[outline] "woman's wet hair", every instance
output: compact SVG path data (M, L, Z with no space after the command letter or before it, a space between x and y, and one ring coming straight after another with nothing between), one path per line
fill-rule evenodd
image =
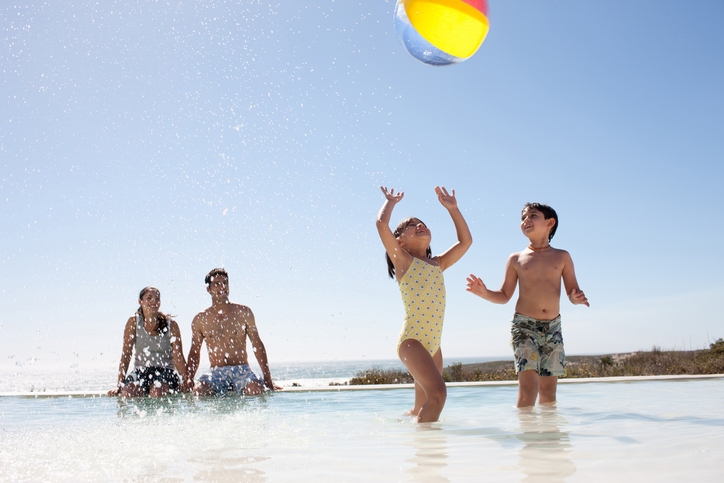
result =
M398 239L406 229L410 226L414 224L421 223L425 226L427 225L418 218L410 217L402 221L393 232L393 236ZM385 254L388 270L388 275L394 279L395 271L395 267L386 251ZM426 250L426 256L430 259L432 256L430 247L428 246Z
M168 329L168 320L169 316L158 311L157 316L158 324L158 328L159 332L166 332ZM147 286L140 291L139 295L139 299L143 299L144 295L151 291L157 292L160 299L160 291L156 288L151 286ZM145 319L142 306L139 307L136 313L140 315L142 320L146 320Z
M548 241L550 242L556 232L559 223L557 214L555 210L551 207L545 204L537 203L526 203L523 208L522 213L526 208L534 209L540 212L544 215L544 219L549 219L553 218L555 221L555 223L551 230L549 234Z

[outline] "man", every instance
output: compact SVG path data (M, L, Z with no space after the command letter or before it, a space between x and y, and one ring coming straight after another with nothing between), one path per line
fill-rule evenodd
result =
M193 379L198 369L201 346L206 341L211 369L201 376L194 386L194 395L213 395L232 390L239 394L256 395L263 393L265 387L271 390L283 389L273 384L267 360L265 348L259 336L253 313L249 307L229 302L229 278L225 269L215 268L205 278L207 289L212 298L212 305L195 317L192 323L192 342L188 357L187 375L189 384L193 384ZM256 358L263 372L263 382L250 370L246 348L247 336L251 342Z

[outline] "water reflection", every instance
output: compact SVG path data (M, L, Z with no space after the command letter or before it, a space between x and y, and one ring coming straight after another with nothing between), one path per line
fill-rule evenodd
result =
M271 459L267 457L254 457L256 456L228 458L213 456L215 457L191 458L188 462L201 464L205 467L194 475L194 481L233 482L260 483L266 481L265 473L253 465Z
M416 425L415 431L411 433L412 439L404 444L411 445L415 450L414 455L405 461L411 465L406 469L406 473L411 477L411 481L429 483L442 483L449 482L449 479L441 475L441 470L446 467L449 451L447 438L441 427L435 423L425 423Z
M524 443L519 453L520 459L520 466L525 474L524 482L549 483L563 482L568 477L576 473L576 468L570 457L572 447L569 435L571 431L563 431L568 423L565 418L559 415L555 406L544 406L537 408L526 408L519 411L520 434L516 434L516 438Z

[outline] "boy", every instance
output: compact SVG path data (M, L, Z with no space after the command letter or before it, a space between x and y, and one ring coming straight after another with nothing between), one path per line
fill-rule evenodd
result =
M519 281L519 296L516 306L516 312L512 321L512 343L515 353L515 363L519 384L517 408L534 406L539 394L541 404L553 404L556 400L557 377L564 374L565 356L561 331L561 321L559 313L561 282L562 277L567 295L571 303L589 305L586 296L579 288L576 278L573 263L568 252L551 247L550 242L556 231L558 224L557 213L549 206L537 203L527 203L522 212L521 229L530 242L527 248L510 256L507 263L502 289L495 291L488 290L482 280L471 274L467 279L468 291L494 303L505 304L510 300Z

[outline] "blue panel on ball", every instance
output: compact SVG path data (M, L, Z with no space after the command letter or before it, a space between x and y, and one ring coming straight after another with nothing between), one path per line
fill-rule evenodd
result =
M437 66L444 66L459 63L467 59L450 55L434 46L420 35L411 23L405 12L404 4L401 0L397 2L395 14L395 31L400 42L411 55L418 60L426 64Z

